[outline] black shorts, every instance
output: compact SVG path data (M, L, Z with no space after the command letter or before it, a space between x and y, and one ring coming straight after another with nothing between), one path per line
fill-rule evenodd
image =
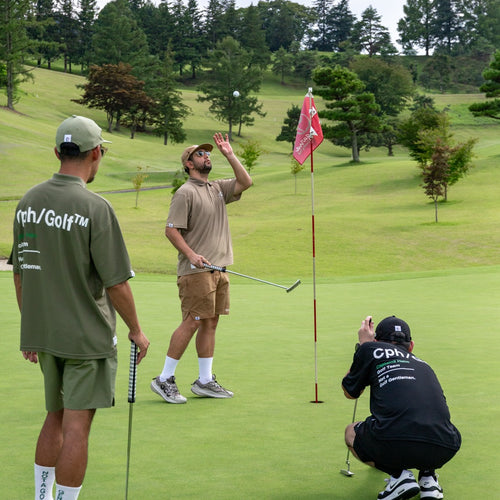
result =
M456 454L457 450L444 447L419 441L407 440L382 440L375 437L371 431L370 427L363 422L360 422L354 427L356 435L354 440L353 447L357 455L362 462L374 462L376 468L389 474L398 473L404 469L432 470L441 468L447 462Z

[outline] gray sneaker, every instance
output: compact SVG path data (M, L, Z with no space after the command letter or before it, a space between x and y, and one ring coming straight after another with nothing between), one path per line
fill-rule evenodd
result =
M178 387L175 382L175 376L172 376L162 383L158 375L152 381L150 386L153 392L154 392L161 396L165 401L170 403L179 404L186 403L187 399L179 393Z
M230 391L222 387L216 380L215 374L210 382L203 384L198 379L192 384L191 391L195 394L199 396L205 397L220 398L232 398L234 394Z

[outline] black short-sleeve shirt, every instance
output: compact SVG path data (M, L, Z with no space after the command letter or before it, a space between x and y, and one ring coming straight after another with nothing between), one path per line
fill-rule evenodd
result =
M422 441L458 450L460 446L460 434L450 420L450 414L442 388L434 372L428 364L408 351L403 346L382 342L365 342L355 353L349 373L343 378L342 385L351 397L358 398L365 387L370 386L370 407L371 415L365 422L380 439Z

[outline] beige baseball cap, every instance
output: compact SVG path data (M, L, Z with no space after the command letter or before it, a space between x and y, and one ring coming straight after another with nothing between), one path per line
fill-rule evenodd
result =
M111 143L111 141L104 140L102 137L102 129L92 120L82 116L73 115L61 123L57 130L56 137L56 146L59 153L62 143L72 143L78 146L81 152L88 151L103 143Z
M208 151L212 151L213 149L213 145L206 143L205 144L197 145L192 145L186 148L183 152L181 158L182 165L185 166L185 163L194 152L202 149Z

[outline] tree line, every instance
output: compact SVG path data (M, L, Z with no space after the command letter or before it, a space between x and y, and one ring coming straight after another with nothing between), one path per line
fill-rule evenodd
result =
M415 92L418 83L425 89L449 90L452 85L480 86L496 97L484 82L495 72L491 84L495 89L498 63L482 73L500 43L500 2L496 0L406 0L404 16L398 23L398 40L403 52L399 54L376 9L369 5L357 20L350 10L348 0L318 0L310 7L286 0L260 1L245 8L236 8L236 0L209 0L207 7L201 10L196 0L165 0L156 5L148 0L113 0L98 11L95 0L0 0L0 85L6 89L8 107L13 108L20 82L30 77L29 64L51 68L56 59L68 73L77 70L87 76L87 82L81 86L82 96L74 101L106 111L109 131L122 125L129 127L132 139L137 131L149 129L163 137L164 142L184 142L186 135L181 124L191 110L182 101L179 83L198 85L198 101L209 101L209 108L216 118L228 124L230 134L254 123L255 115L266 116L257 98L265 69L278 74L283 85L290 79L302 79L305 85L315 84L316 93L323 97L325 109L321 111L325 137L335 144L351 149L353 162L359 162L360 152L375 147L386 147L390 156L396 143L405 145L421 168L427 194L436 202L439 196L447 197L447 189L466 173L471 164L473 141L462 144L452 143L447 116ZM288 110L279 139L293 143L300 109L296 106ZM498 100L483 115L498 113ZM411 112L410 118L401 119L403 110ZM424 53L423 62L413 56Z
M16 75L8 83L5 76L14 69L14 76L19 64L28 60L35 60L37 65L45 64L50 69L54 61L62 59L65 71L72 72L75 65L86 74L92 65L125 63L132 66L136 75L142 75L152 58L163 59L168 49L172 55L173 68L181 77L185 75L195 78L208 54L224 39L230 36L252 55L252 63L262 68L269 66L272 55L279 51L293 55L306 52L336 53L348 57L354 54L385 55L398 53L376 9L370 5L358 20L350 9L348 0L316 0L310 8L288 0L260 1L245 8L236 8L236 0L210 0L205 8L201 8L196 0L163 0L157 5L148 0L114 0L98 10L96 0L0 0L0 35L3 42L0 46L2 84L14 93L16 86ZM398 42L407 56L421 51L443 57L490 53L500 45L500 3L496 0L406 0L404 16L398 23ZM293 69L307 77L309 60L307 54Z

